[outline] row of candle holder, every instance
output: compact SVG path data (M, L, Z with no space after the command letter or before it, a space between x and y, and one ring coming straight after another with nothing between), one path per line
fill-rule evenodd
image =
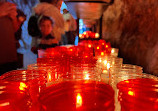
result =
M89 56L85 57L81 56L71 56L74 54L69 52L70 56L55 56L57 55L46 56L37 59L37 64L29 64L27 70L17 70L5 73L0 78L0 95L2 99L0 101L0 110L3 111L23 110L26 111L53 111L51 110L60 111L67 110L71 111L75 110L82 111L92 110L103 111L109 110L110 111L128 111L126 110L135 111L148 111L149 109L153 111L158 111L158 85L158 78L154 76L147 74L143 74L143 68L139 66L127 64L123 64L123 59L112 55ZM48 49L45 54L52 53L54 53L52 49ZM64 47L66 51L74 48L72 47ZM63 49L58 47L58 52Z
M82 58L74 59L74 61L71 57L70 64L74 67L68 68L72 70L69 73L70 75L65 75L68 77L71 75L71 78L78 78L86 80L87 80L98 77L96 78L98 79L99 77L99 81L102 81L103 83L110 84L115 92L114 96L115 100L115 110L128 110L129 108L134 111L136 110L136 111L140 109L139 107L136 107L132 109L131 106L126 105L125 106L123 102L119 102L124 100L126 100L125 101L129 99L127 98L124 99L124 96L120 95L122 94L122 90L118 90L121 88L119 86L120 82L130 80L136 80L138 79L143 82L145 77L149 79L150 80L148 81L153 80L156 82L157 82L157 77L153 76L150 75L151 78L150 79L148 74L143 74L143 68L139 66L127 64L123 64L123 59L121 58L115 57L118 55L118 51L112 56L106 56L101 55L93 57L88 57L87 59L80 57ZM145 104L149 103L147 102L154 104L155 107L151 107L152 106L151 104L149 105L147 107L153 109L151 110L156 111L157 109L157 105L156 107L157 102L152 101L151 98L146 99L148 100ZM127 94L129 91L129 98L130 96L130 92L127 87ZM157 93L154 91L157 87L154 87L155 89L151 91ZM158 98L156 95L154 100ZM82 60L81 64L78 63ZM154 84L150 84L150 88L152 85ZM80 75L78 77L78 74L82 74ZM138 84L138 86L140 85L142 84ZM146 110L145 108L142 110ZM131 89L130 86L129 89ZM132 103L133 102L129 103L132 104ZM95 62L92 61L94 60ZM90 67L92 66L93 68ZM120 86L123 87L125 86ZM93 63L93 67L92 65ZM133 93L132 91L131 93ZM146 91L145 93L147 93ZM90 75L92 76L89 76Z
M112 55L116 57L118 56L118 49L116 48L111 48L111 47L110 43L106 43L105 40L94 41L90 40L86 40L81 42L77 45L79 46L68 45L70 46L61 46L53 48L49 48L43 51L44 50L40 50L38 51L39 53L39 58L44 58L61 57L65 56L68 57L75 56L87 58L87 57L91 57L95 56L95 57L99 56L103 56Z

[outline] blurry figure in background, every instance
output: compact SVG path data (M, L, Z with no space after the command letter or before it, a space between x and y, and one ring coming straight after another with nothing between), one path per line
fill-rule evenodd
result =
M53 29L53 21L50 17L46 16L41 16L39 19L38 23L40 31L41 31L41 36L38 37L34 37L32 38L32 42L31 47L32 45L31 51L36 54L38 53L38 49L44 49L57 46L58 44L58 42L55 37L52 36L51 33Z
M0 53L1 51L0 58L0 75L8 71L9 71L17 69L17 53L15 37L15 27L13 26L14 22L17 18L16 19L17 13L16 5L8 2L0 2Z
M17 64L18 68L23 68L23 54L19 52L18 53L18 48L20 48L19 40L21 40L25 45L25 43L22 38L22 26L25 20L26 20L26 15L23 13L24 12L19 9L17 9L17 17L16 15L17 19L16 23L17 21L16 26L17 29L15 33L16 45L17 49L18 63Z
M68 44L74 44L75 39L76 35L76 30L77 28L76 21L69 12L65 9L63 9L63 16L65 23L64 21L65 32L65 36L63 36L63 40L64 46L67 41L68 41Z
M51 31L52 36L54 36L59 43L61 39L61 36L64 32L64 20L62 14L60 13L60 9L62 1L63 0L40 0L40 3L36 5L33 9L35 14L40 15L48 16L52 18L54 22L54 24L52 32Z

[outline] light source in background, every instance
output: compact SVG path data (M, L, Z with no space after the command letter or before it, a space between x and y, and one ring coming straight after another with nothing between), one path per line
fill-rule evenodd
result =
M95 38L99 38L99 33L95 33Z

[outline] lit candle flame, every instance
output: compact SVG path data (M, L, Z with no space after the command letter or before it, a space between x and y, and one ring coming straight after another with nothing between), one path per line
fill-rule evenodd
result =
M104 54L104 52L101 52L102 57Z
M83 32L84 35L86 35L86 32Z
M110 67L110 63L107 63L107 69L111 68Z
M102 62L102 59L100 58L97 59L99 60L97 61Z
M73 51L71 48L70 51Z
M19 90L24 91L27 87L27 85L25 83L21 82L20 83Z
M107 64L107 60L103 61L103 62L105 66Z
M129 81L127 80L124 82L129 83Z
M128 95L133 96L135 96L135 93L132 91L128 91Z
M77 108L82 106L82 97L79 92L76 97L76 106Z
M82 34L79 34L79 38L82 38Z
M97 33L95 33L95 38L99 38L99 34Z
M90 48L93 46L90 44L87 46Z
M113 50L112 48L111 53L114 53L114 49Z
M86 55L83 57L88 58L88 56Z
M49 71L48 74L48 82L51 82L52 81L51 77L51 73Z
M89 80L90 78L89 77L90 75L86 73L88 72L85 72L84 78L85 80Z

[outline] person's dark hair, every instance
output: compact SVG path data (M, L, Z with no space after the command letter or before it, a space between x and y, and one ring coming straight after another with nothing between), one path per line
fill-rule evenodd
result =
M40 25L43 21L47 20L51 21L52 26L54 23L52 19L50 17L46 16L41 16L39 19L38 24Z
M51 3L55 0L40 0L40 2L44 2Z
M18 9L17 10L17 19L20 15L21 16L26 18L26 16L22 10Z

